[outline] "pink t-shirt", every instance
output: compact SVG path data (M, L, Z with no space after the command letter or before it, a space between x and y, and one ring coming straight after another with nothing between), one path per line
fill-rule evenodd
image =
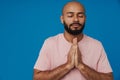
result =
M63 34L61 34L63 33L59 34L53 37L51 37L47 39L46 39L40 52L38 58L34 67L34 69L37 69L41 71L50 70L51 70L67 62L67 56L69 51L72 44L70 43L65 39ZM79 42L78 43L80 51L81 51L82 57L83 62L90 67L95 70L99 72L108 73L108 72L112 72L112 69L111 68L108 60L104 49L101 43L98 41L86 35L84 35L83 39ZM60 80L86 80L81 73L76 69L74 69L63 78Z

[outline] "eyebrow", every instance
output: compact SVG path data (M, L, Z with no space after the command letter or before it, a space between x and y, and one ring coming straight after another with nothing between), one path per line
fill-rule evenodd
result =
M75 12L67 12L67 14L73 14ZM78 12L78 14L85 14L85 12Z

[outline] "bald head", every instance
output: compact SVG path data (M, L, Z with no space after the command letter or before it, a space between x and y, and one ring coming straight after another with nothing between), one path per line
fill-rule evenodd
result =
M85 14L85 10L82 4L78 2L74 1L70 2L69 2L63 7L62 14L60 18L62 23L64 24L65 32L66 33L73 35L77 35L81 34L84 28L85 24L86 17Z
M63 14L67 11L69 10L70 11L77 11L77 10L81 11L85 13L85 8L84 7L81 3L76 1L71 1L73 2L69 2L66 4L65 5L62 10L62 14Z

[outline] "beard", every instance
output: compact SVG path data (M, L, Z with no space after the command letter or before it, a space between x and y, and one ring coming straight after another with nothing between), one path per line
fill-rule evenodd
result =
M64 26L64 28L69 34L74 35L78 35L82 33L85 26L85 22L83 25L77 22L75 22L71 24L68 26L65 22L64 20L64 24L63 22ZM72 30L71 27L73 25L76 24L80 26L81 28L78 30L74 29L76 30Z

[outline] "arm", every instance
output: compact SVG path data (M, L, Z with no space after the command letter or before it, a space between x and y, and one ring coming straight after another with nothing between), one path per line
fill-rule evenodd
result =
M87 80L113 80L113 76L111 71L111 73L101 73L96 71L85 64L84 64L82 60L81 53L78 47L77 48L75 55L75 66L82 74Z
M113 80L113 76L112 73L101 73L96 71L85 64L84 64L82 60L82 56L78 46L77 44L77 39L73 39L76 40L76 41L74 41L74 45L75 43L77 47L76 46L75 59L75 66L80 72L87 80Z
M64 77L68 72L69 74L69 70L70 72L74 67L75 64L74 63L75 58L74 60L74 54L76 50L74 46L72 46L69 52L68 57L67 63L63 64L64 65L59 66L56 68L52 70L42 71L35 69L34 70L34 79L32 80L59 80Z
M96 71L83 63L80 63L77 68L78 68L78 69L83 75L87 80L113 80L113 76L112 73L101 73Z
M40 71L36 69L34 69L34 80L58 80L65 76L71 69L71 68L68 64L64 64L52 70L46 71Z

